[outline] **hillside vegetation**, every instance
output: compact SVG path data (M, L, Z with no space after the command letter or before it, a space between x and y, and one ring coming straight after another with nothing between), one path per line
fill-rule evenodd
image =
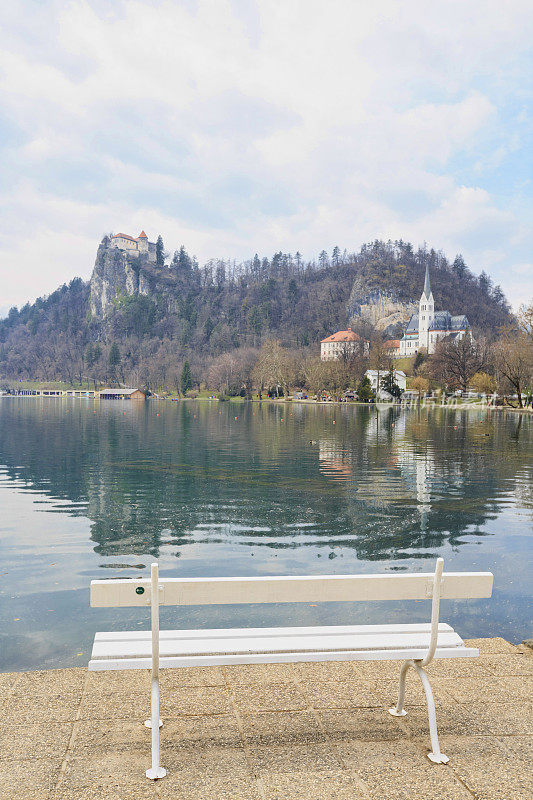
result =
M111 379L160 387L175 385L185 360L189 361L196 379L204 377L214 356L240 348L257 348L268 339L278 339L289 348L308 348L317 353L320 339L347 325L362 301L382 292L405 304L418 300L422 289L425 269L428 263L437 309L447 309L453 314L466 313L475 332L490 336L512 321L509 306L502 292L484 272L478 277L471 273L459 255L450 263L442 253L424 247L416 250L406 242L372 242L355 254L335 248L331 257L323 250L317 262L304 263L300 255L277 253L271 258L255 258L241 264L213 260L200 268L182 246L168 265L140 265L109 249L105 241L99 248L95 272L105 258L113 260L117 272L127 263L130 270L144 270L144 292L117 290L101 318L91 312L90 284L76 278L47 297L9 312L8 317L0 322L0 376L4 379L30 379L104 382Z

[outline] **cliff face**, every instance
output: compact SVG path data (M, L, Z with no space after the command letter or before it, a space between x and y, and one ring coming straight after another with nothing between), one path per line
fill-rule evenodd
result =
M129 296L139 293L139 268L135 269L124 252L115 248L111 248L100 245L98 249L90 284L90 308L93 318L100 320L104 319L115 302L122 296Z
M381 291L374 291L367 293L356 278L347 306L347 312L350 323L355 324L359 321L366 321L378 330L382 331L391 336L397 335L401 329L405 327L412 314L417 312L418 304L413 302L402 302L392 293Z
M90 284L90 309L92 317L98 321L104 320L121 299L128 296L143 295L154 298L158 294L163 293L169 297L169 307L172 307L172 295L175 289L175 281L167 269L159 268L144 255L135 258L129 257L124 251L101 244L98 249Z

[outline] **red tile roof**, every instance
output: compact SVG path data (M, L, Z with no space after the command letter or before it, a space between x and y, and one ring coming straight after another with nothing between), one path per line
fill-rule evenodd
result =
M322 340L321 339L321 343L336 342L359 341L362 340L360 336L351 330L346 330L344 331L339 331L326 338Z
M135 238L123 233L119 233L114 235L113 234L112 238L124 238L134 242L138 241Z
M400 340L395 339L393 340L388 340L384 342L384 348L391 350L395 349L399 349L400 345Z
M147 239L148 238L143 229L139 235L138 239L145 238Z

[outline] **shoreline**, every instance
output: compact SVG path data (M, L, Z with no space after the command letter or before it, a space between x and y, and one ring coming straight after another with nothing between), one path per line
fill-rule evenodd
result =
M155 396L147 396L144 401L133 400L136 403L149 401L154 402L173 402L244 403L266 403L285 404L289 403L316 406L332 406L347 407L352 406L372 408L425 409L441 409L458 411L467 410L472 410L496 412L507 412L533 415L533 407L515 408L511 406L500 406L484 405L477 403L438 404L432 401L424 402L397 403L384 401L372 402L329 400L294 399L290 396L283 398L263 398L253 397L249 399L237 396L221 400L217 397L199 397ZM133 402L130 400L103 400L99 398L67 395L29 395L1 394L0 399L49 400L75 400L92 401L102 403Z

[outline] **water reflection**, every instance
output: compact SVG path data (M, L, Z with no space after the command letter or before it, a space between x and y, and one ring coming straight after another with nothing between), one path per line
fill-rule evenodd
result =
M25 568L24 593L42 597L65 584L77 592L102 570L102 576L142 572L155 556L170 574L264 574L425 568L423 561L443 552L448 566L490 568L515 575L505 619L522 614L530 575L523 553L532 522L533 425L530 417L458 410L311 406L303 404L112 403L75 400L5 398L0 403L0 464L3 470L0 498L16 498L4 504L0 543L6 568L4 597L20 589L9 582ZM62 582L42 565L51 555L62 564ZM23 516L29 526L22 529L20 503L26 498Z

